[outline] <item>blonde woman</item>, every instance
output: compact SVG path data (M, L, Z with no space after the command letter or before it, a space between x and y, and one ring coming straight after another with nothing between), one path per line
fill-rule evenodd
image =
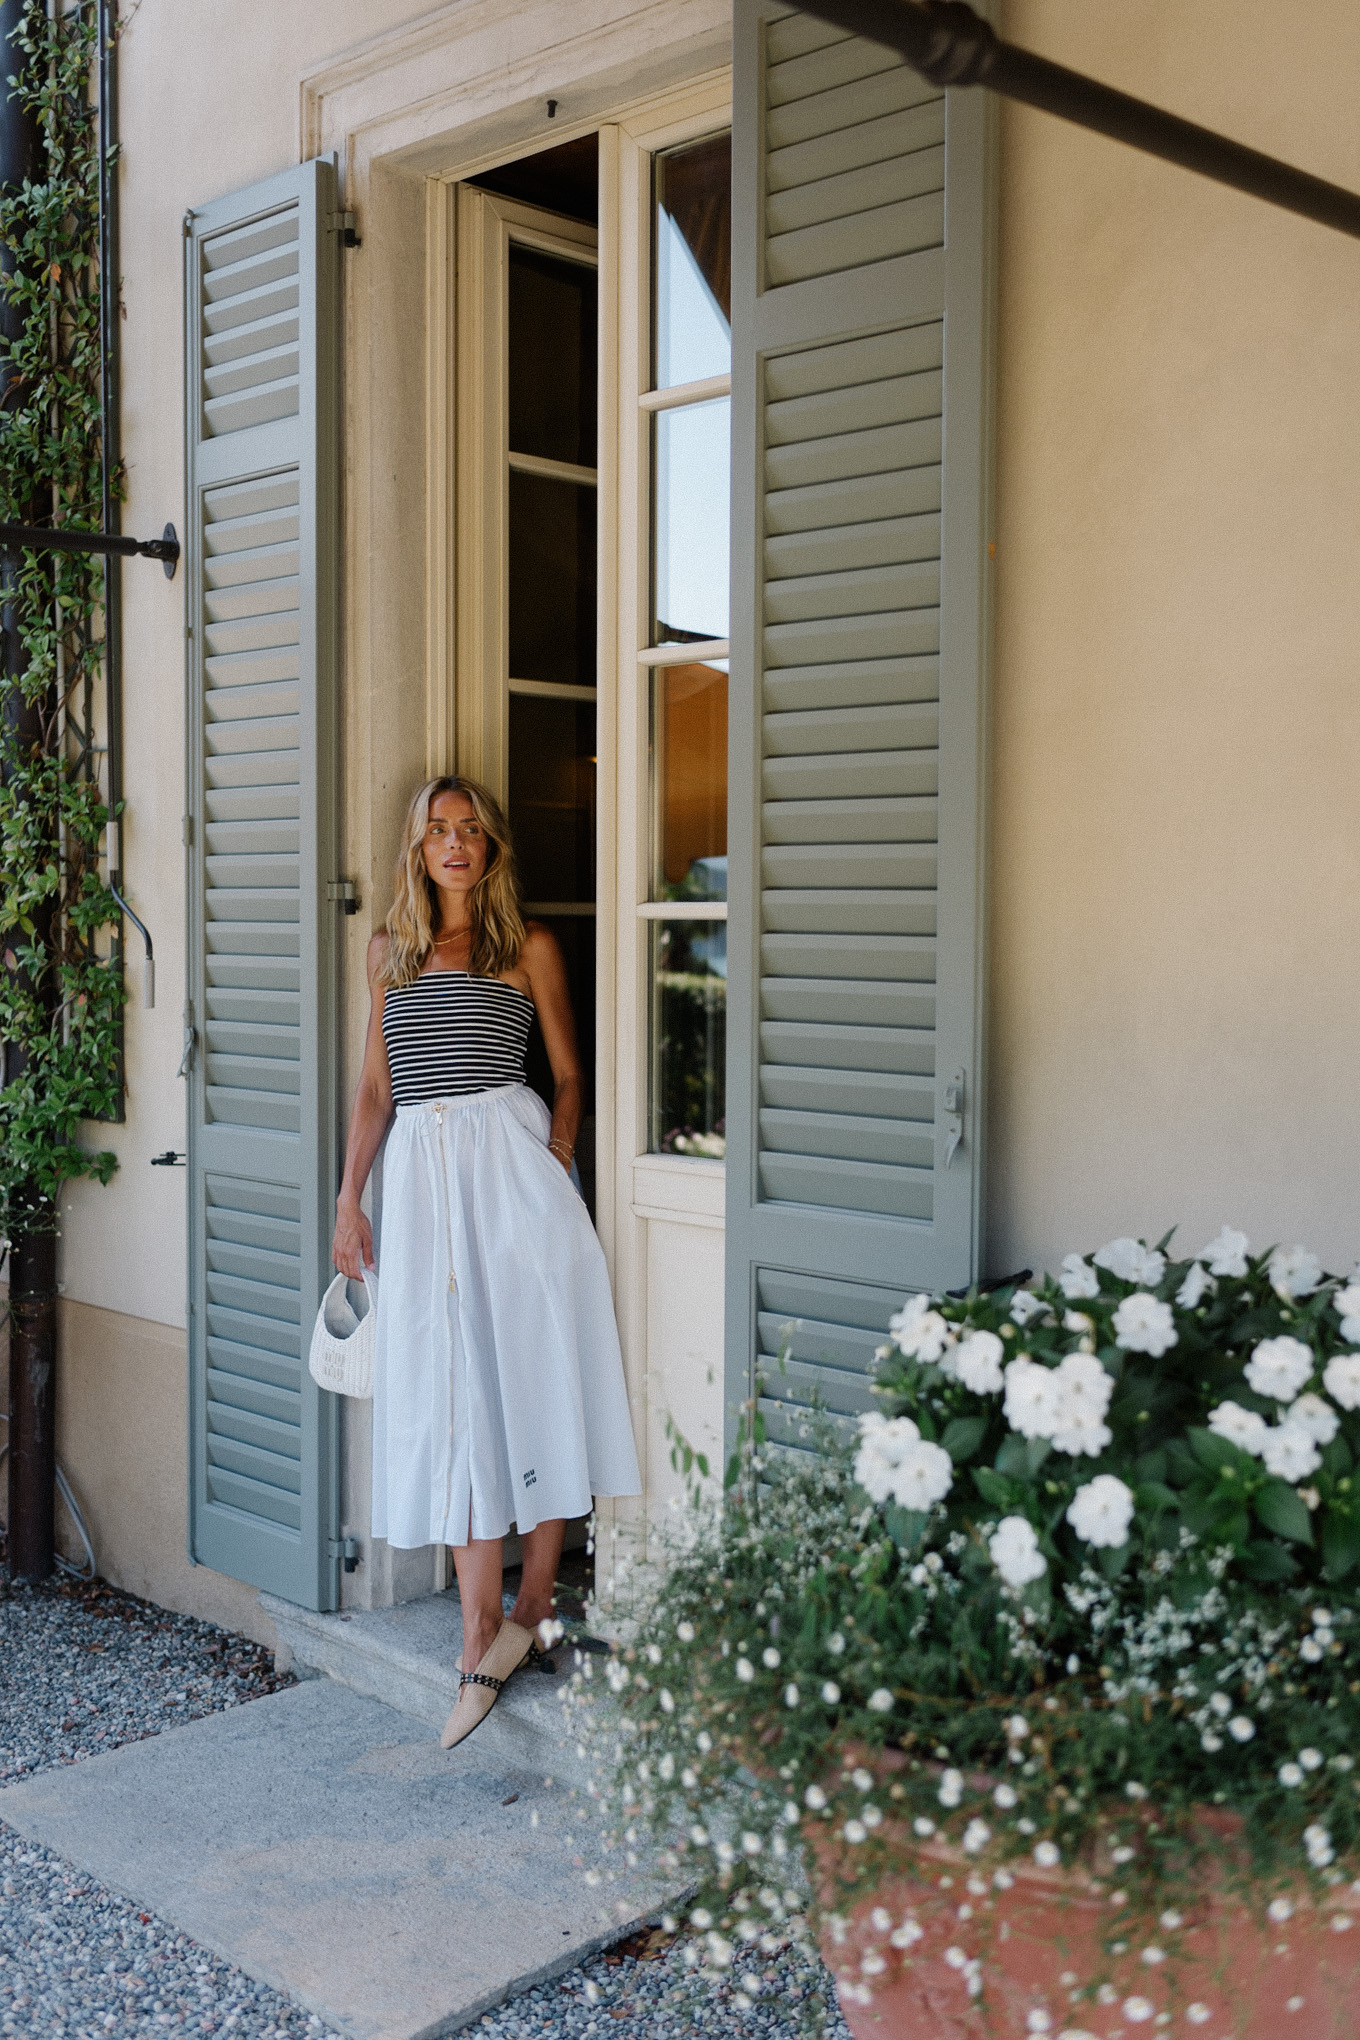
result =
M373 1534L400 1548L452 1545L465 1624L460 1689L441 1742L452 1748L487 1716L508 1676L529 1656L537 1624L550 1617L566 1519L588 1513L594 1496L634 1495L641 1489L606 1268L587 1210L569 1178L582 1107L582 1080L563 958L549 929L522 919L509 829L495 799L475 781L443 776L420 788L408 811L393 908L367 957L372 1000L364 1062L352 1115L332 1254L337 1268L354 1278L373 1263L373 1237L359 1200L389 1125L384 1164L373 1404ZM536 1012L556 1087L552 1114L525 1082L525 1049ZM514 1523L525 1553L521 1587L510 1618L502 1617L502 1539Z

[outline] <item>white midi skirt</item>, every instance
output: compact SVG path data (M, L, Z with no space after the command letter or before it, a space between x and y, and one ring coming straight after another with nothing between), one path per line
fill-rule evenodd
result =
M535 1092L517 1085L397 1109L383 1160L373 1412L373 1534L400 1548L466 1543L589 1513L593 1498L637 1495L641 1487L606 1263L585 1205L547 1144L551 1116Z

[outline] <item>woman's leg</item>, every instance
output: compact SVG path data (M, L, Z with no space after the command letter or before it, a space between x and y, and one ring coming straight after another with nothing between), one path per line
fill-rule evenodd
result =
M530 1631L554 1612L553 1594L561 1558L565 1529L565 1518L543 1522L521 1537L523 1564L520 1588L511 1619Z
M464 1672L474 1671L499 1630L502 1622L502 1539L470 1540L466 1545L453 1547L455 1567L463 1616L464 1634L462 1665Z

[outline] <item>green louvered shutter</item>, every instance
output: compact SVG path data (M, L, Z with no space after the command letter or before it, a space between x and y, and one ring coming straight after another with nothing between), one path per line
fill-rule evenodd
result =
M806 1434L796 1405L814 1388L844 1417L870 1407L867 1368L907 1290L963 1285L977 1272L980 1249L982 1046L981 916L990 280L988 111L982 93L942 95L882 47L765 0L736 0L734 108L734 464L729 958L728 1273L729 1409L761 1379L769 1435L791 1446ZM792 1321L791 1364L782 1376L776 1358Z
M186 219L190 1023L196 1030L189 1103L190 1553L197 1561L311 1608L335 1606L336 1399L316 1389L306 1370L306 1341L326 1279L335 1182L335 906L326 897L336 873L336 614L339 262L334 165L315 160L199 210Z

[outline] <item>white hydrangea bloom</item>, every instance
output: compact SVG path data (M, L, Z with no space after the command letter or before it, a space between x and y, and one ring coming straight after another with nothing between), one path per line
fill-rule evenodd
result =
M1114 1384L1097 1358L1084 1352L1065 1356L1055 1373L1058 1392L1056 1420L1050 1435L1055 1449L1076 1456L1096 1456L1111 1442L1112 1434L1104 1422Z
M1043 1301L1028 1290L1021 1289L1016 1292L1011 1305L1009 1315L1016 1324L1023 1327L1035 1319L1045 1315L1047 1308Z
M1134 1498L1132 1490L1114 1475L1104 1474L1098 1476L1078 1489L1066 1513L1067 1520L1081 1540L1098 1547L1117 1548L1127 1542L1129 1529L1134 1513Z
M1312 1293L1322 1280L1323 1271L1318 1257L1301 1246L1278 1247L1270 1257L1267 1271L1273 1288L1282 1298L1293 1299Z
M1325 1447L1335 1438L1340 1427L1340 1420L1335 1410L1321 1397L1313 1393L1304 1393L1287 1409L1285 1422L1302 1427L1317 1445Z
M1095 1269L1078 1254L1070 1253L1064 1257L1058 1279L1060 1285L1069 1300L1091 1299L1099 1295L1100 1281Z
M953 1355L953 1372L972 1393L991 1394L1000 1392L1005 1382L1001 1364L1005 1349L1002 1340L988 1329L971 1332L959 1343Z
M994 1563L1008 1585L1019 1588L1039 1578L1047 1571L1047 1560L1039 1550L1036 1532L1027 1519L1012 1515L1002 1519L988 1541L988 1547Z
M1352 1411L1360 1407L1360 1353L1337 1356L1329 1361L1324 1371L1323 1382L1328 1394L1345 1410Z
M1267 1469L1273 1475L1294 1484L1320 1467L1321 1457L1313 1438L1304 1427L1287 1422L1268 1429L1261 1448L1261 1456Z
M1170 1305L1143 1291L1138 1291L1120 1301L1114 1316L1116 1343L1123 1349L1159 1357L1176 1344L1178 1338Z
M1360 1345L1360 1282L1353 1281L1334 1294L1331 1302L1341 1318L1341 1336L1352 1344Z
M1209 1413L1206 1426L1213 1432L1253 1455L1260 1456L1268 1427L1263 1417L1259 1413L1247 1410L1231 1400L1226 1400Z
M1035 1362L1026 1355L1020 1355L1006 1367L1004 1413L1008 1424L1026 1438L1051 1438L1059 1420L1060 1395L1056 1371Z
M875 1501L881 1503L891 1498L905 1508L922 1512L944 1498L952 1487L953 1463L943 1447L922 1439L915 1423L908 1417L887 1419L875 1411L860 1418L861 1441L855 1462L855 1477Z
M1182 1308L1192 1310L1198 1306L1206 1293L1211 1293L1216 1286L1214 1278L1198 1260L1191 1264L1177 1293L1176 1301Z
M1197 1258L1207 1263L1209 1271L1215 1277L1244 1277L1247 1273L1248 1236L1224 1224L1217 1238L1201 1249Z
M1109 1269L1118 1279L1150 1288L1159 1283L1165 1270L1165 1258L1159 1251L1147 1248L1142 1242L1128 1237L1122 1237L1106 1244L1092 1256L1095 1266Z
M889 1319L889 1331L895 1343L904 1355L925 1363L937 1363L953 1342L953 1336L948 1323L941 1314L932 1309L930 1296L921 1293L911 1297L899 1312Z
M1297 1339L1287 1335L1260 1341L1244 1369L1244 1375L1250 1387L1258 1394L1278 1402L1291 1401L1305 1386L1313 1374L1316 1363L1312 1348Z

